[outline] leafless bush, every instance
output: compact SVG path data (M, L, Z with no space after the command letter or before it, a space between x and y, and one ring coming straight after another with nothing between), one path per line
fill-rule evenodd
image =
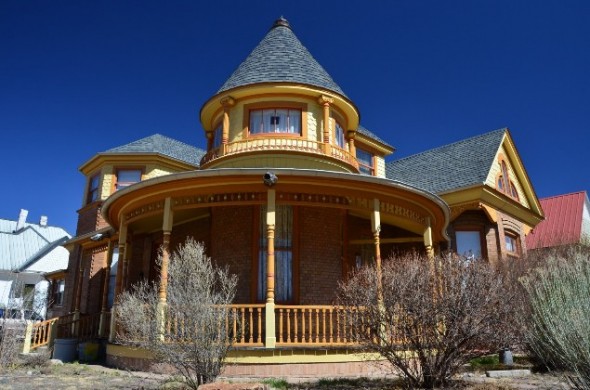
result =
M549 367L560 368L573 373L568 378L573 387L579 389L590 389L590 248L583 246L571 246L548 251L541 254L545 261L543 266L533 271L526 277L521 280L528 294L530 309L529 325L527 335L528 344L533 353Z
M445 384L458 369L472 358L496 352L501 348L513 344L517 326L513 319L515 314L512 304L517 302L518 294L508 274L493 267L485 261L467 261L450 256L431 259L425 257L408 256L385 260L382 270L382 301L378 300L376 268L363 268L340 287L340 300L343 305L351 306L364 314L351 319L357 339L366 349L379 353L404 374L409 386L431 388Z
M237 282L236 276L230 275L227 270L216 268L205 254L203 245L190 238L171 257L169 267L167 305L165 309L158 302L158 284L139 283L132 290L121 294L117 301L116 314L121 329L117 334L117 340L121 343L143 347L152 352L157 360L171 365L183 376L190 387L197 388L199 384L211 382L218 376L224 365L224 360L231 345L232 339L226 331L226 320L229 310L228 306L234 298Z

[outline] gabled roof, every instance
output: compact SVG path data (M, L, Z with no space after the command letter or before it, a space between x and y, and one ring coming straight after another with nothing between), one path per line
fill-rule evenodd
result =
M489 172L507 129L503 128L486 133L391 162L386 165L386 177L419 187L430 192L438 194L457 189L484 183Z
M566 194L540 199L541 206L545 214L545 220L537 225L535 228L526 238L527 249L535 249L570 244L575 243L579 243L581 238L584 207L588 202L588 198L585 191Z
M58 227L48 226L42 226L37 224L25 223L23 228L15 232L18 223L12 220L0 219L0 270L23 270L28 268L48 255L52 258L48 266L55 265L56 269L62 269L67 267L69 252L63 248L56 250L67 239L71 237L64 229Z
M242 86L260 83L279 82L303 84L319 87L346 96L342 90L318 62L313 57L294 34L287 20L281 17L273 25L268 33L244 61L239 66L219 90L218 93Z
M204 150L195 147L169 137L158 134L149 136L124 145L113 148L98 154L113 154L117 153L126 154L131 154L135 153L139 154L152 153L163 155L198 167L201 159L205 152Z

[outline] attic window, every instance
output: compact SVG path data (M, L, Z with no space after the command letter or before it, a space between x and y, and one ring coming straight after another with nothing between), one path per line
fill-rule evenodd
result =
M357 147L356 151L356 155L359 166L359 170L361 174L373 176L375 171L374 166L374 155L371 153Z
M502 159L500 162L500 173L497 178L496 182L496 186L497 190L501 192L518 201L519 201L519 196L518 191L513 181L510 180L509 169L505 161Z

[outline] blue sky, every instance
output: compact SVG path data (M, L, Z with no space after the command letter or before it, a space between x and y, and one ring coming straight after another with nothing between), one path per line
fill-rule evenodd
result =
M521 1L517 0L439 1L228 1L218 2L178 1L1 1L0 6L0 154L4 168L0 205L0 218L16 219L20 208L29 209L29 222L38 222L40 215L48 215L50 224L63 227L74 235L78 210L81 206L85 180L77 168L96 153L158 132L203 148L205 138L197 115L202 104L211 97L268 31L274 20L282 15L289 20L296 35L360 109L362 124L396 147L395 159L502 127L509 127L538 197L590 189L588 161L590 134L590 1Z

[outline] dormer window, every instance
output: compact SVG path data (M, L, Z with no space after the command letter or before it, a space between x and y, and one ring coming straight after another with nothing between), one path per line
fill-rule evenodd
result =
M280 133L285 134L292 134L301 135L301 116L302 112L300 109L282 108L270 108L268 109L250 110L249 129L250 134Z

